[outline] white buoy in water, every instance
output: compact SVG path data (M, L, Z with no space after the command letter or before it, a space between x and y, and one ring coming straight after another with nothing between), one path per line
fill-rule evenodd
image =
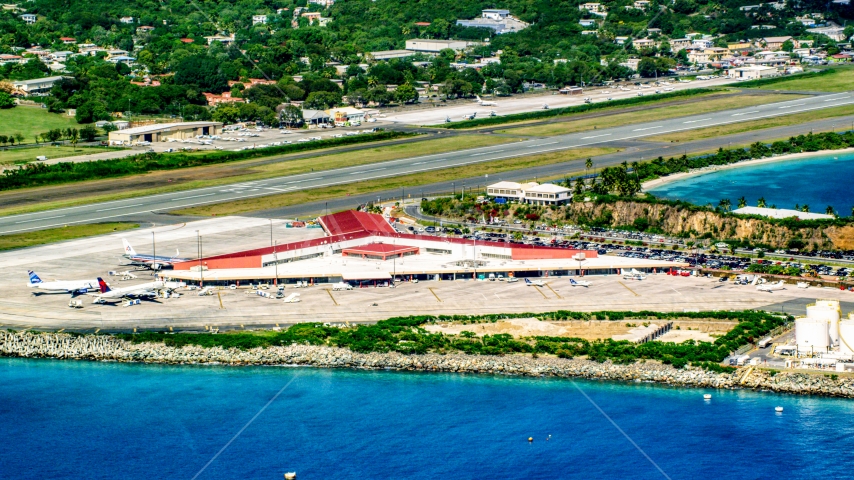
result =
M779 413L779 412L783 412L784 408L780 406L776 406L778 407L775 407L775 411Z
M710 400L712 397L712 395L710 394L704 394L703 397L705 400Z

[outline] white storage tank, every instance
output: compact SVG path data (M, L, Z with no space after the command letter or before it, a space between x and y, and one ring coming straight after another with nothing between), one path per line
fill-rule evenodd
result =
M841 317L840 305L838 300L817 299L815 303L806 307L806 317L812 319L826 321L831 345L839 345L838 325Z
M799 352L826 352L830 343L829 344L828 322L822 319L816 319L804 317L800 317L795 320L795 335L797 347Z
M850 355L854 356L854 313L850 313L848 319L840 322L839 325L839 334L840 340L839 345L840 353L846 355Z

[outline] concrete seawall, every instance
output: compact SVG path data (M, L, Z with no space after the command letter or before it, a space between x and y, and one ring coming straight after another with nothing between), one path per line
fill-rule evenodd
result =
M0 355L10 357L43 358L172 364L262 365L294 365L332 368L381 369L558 377L637 382L653 382L683 387L732 389L741 388L785 393L847 397L854 397L854 377L834 378L822 375L786 371L772 375L766 370L754 370L744 379L745 369L734 373L715 373L696 368L680 369L650 361L627 365L548 357L544 358L516 355L506 356L440 355L436 354L410 355L395 353L358 353L342 348L296 345L245 350L187 346L178 348L152 343L136 344L110 336L98 335L73 336L68 334L17 332L0 332Z

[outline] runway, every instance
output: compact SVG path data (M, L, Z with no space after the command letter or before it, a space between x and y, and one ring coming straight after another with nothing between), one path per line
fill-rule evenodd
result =
M854 94L845 92L744 108L597 130L590 130L566 135L538 138L486 147L422 156L417 156L379 163L232 184L45 211L4 217L0 217L0 235L44 229L73 224L98 222L145 215L151 212L163 212L200 205L233 201L255 197L320 188L369 180L407 175L504 159L534 155L582 147L630 144L643 137L782 116L853 104ZM418 151L415 144L412 151Z

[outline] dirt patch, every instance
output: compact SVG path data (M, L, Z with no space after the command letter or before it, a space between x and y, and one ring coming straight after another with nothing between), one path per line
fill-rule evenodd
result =
M519 318L499 321L492 323L468 324L446 323L427 325L423 328L431 332L457 335L465 331L474 332L477 336L500 334L509 334L515 337L540 336L566 336L563 328L549 322L544 322L534 318Z
M429 332L456 335L468 330L478 336L500 334L509 334L516 338L538 336L571 337L589 340L597 340L627 334L632 329L641 325L639 321L578 320L553 322L541 321L535 318L519 318L498 321L493 323L466 324L454 323L440 323L423 326ZM674 321L674 329L665 336L664 341L681 342L690 339L706 341L713 341L716 336L723 335L731 329L737 322L690 320L688 321Z

